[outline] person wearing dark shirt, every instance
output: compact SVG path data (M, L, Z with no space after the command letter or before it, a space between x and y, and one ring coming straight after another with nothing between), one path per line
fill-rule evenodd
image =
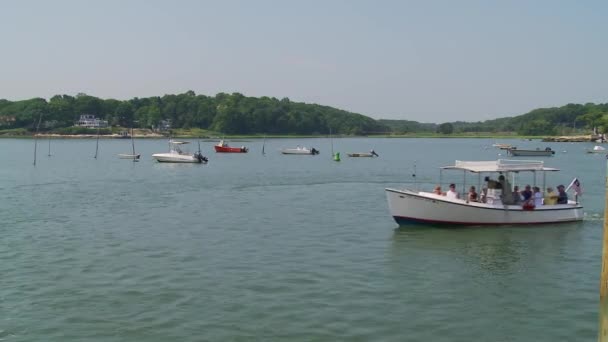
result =
M565 193L565 189L564 185L558 185L557 187L558 193L557 204L567 204L568 202L568 196L566 192Z
M531 187L530 185L526 185L524 191L521 191L521 195L523 198L524 203L532 198L532 194Z

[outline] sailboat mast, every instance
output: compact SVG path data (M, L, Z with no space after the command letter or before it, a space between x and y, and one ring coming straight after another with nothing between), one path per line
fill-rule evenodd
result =
M36 165L37 153L37 140L39 131L39 127L41 122L42 113L40 113L40 114L37 126L36 127L36 132L34 138L35 143L34 154L34 159L33 163L34 167Z
M135 155L134 139L133 131L133 127L131 127L131 133L132 149L132 154Z
M96 159L97 159L98 153L99 137L100 132L100 128L98 126L97 132L96 147L96 151L94 157Z
M331 148L331 154L333 158L334 155L333 140L331 127L330 126L329 132L330 136Z

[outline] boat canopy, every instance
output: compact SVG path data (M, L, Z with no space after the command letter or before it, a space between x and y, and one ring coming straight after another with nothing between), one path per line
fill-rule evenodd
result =
M543 161L521 160L514 160L501 159L493 161L462 161L456 160L454 165L441 167L441 169L449 169L464 170L477 173L482 172L507 172L530 171L558 171L560 169L544 167Z

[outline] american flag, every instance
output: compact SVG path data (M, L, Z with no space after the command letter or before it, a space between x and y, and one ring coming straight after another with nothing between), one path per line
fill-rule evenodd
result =
M574 178L568 187L567 186L566 193L569 189L573 189L576 195L578 196L582 195L583 191L582 190L581 185L578 179L576 178Z

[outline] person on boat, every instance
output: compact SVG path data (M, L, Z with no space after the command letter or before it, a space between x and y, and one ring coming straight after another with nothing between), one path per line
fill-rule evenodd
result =
M485 187L483 187L480 196L480 202L483 203L487 203L487 193L488 189Z
M514 186L512 194L513 202L513 204L518 205L522 203L522 197L520 193L519 188L518 186Z
M433 192L434 194L439 195L446 195L446 194L442 192L441 188L438 184L434 189Z
M453 183L449 185L449 189L446 193L446 197L450 198L451 199L459 199L460 197L459 193L456 191L454 182Z
M500 184L497 181L493 180L488 176L487 175L484 179L487 183L487 189L498 189L498 187L496 187Z
M528 183L528 185L526 185L524 190L520 193L523 201L526 202L531 200L533 196L533 192L531 191L531 187Z
M512 192L510 183L507 181L504 175L499 175L498 180L500 187L503 191L502 190L502 195L501 197L503 204L514 204L513 194Z
M548 187L544 197L544 204L547 205L553 205L557 204L558 195L554 192L552 187Z
M565 193L565 189L564 185L558 185L557 187L558 191L557 204L568 204L568 196L566 192Z
M467 198L469 202L477 202L478 200L478 194L477 194L475 186L471 186L469 190L468 196Z
M543 205L543 196L541 192L539 187L535 186L534 188L533 186L533 196L534 206L538 208L539 207Z

